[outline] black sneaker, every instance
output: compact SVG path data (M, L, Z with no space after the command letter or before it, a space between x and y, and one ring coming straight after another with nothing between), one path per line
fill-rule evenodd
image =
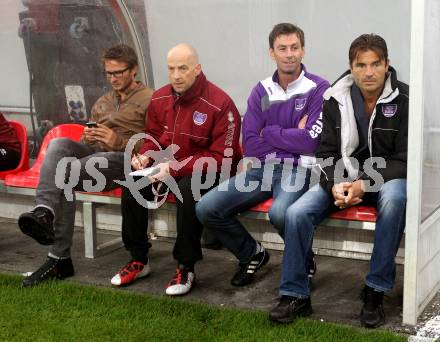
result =
M303 299L295 297L289 296L281 296L279 304L275 308L271 310L269 314L269 318L272 322L283 323L289 323L293 322L296 318L308 316L312 314L312 310L310 297Z
M251 260L247 263L239 263L239 269L232 279L230 283L234 286L244 286L249 284L253 281L256 270L257 271L269 261L270 257L267 251L261 245L262 251L254 255Z
M63 259L57 259L48 257L45 263L36 271L29 276L25 277L22 282L24 287L29 287L37 285L42 282L46 281L50 279L63 279L74 275L74 270L71 258Z
M44 207L37 207L29 212L24 213L19 216L18 223L20 229L24 234L29 236L36 240L39 243L43 245L50 245L54 243L53 215L51 211Z
M366 285L362 291L361 296L362 301L363 300L364 304L361 311L360 316L361 326L369 328L375 328L385 323L385 316L383 306L383 300L384 294L383 292L379 292L370 287Z
M308 272L308 276L310 280L313 278L316 273L317 269L317 265L313 253L313 255L310 260L307 261L308 265L307 266Z
M315 288L313 280L314 275L316 274L317 268L316 262L314 258L314 253L313 256L307 262L308 278L310 291L313 291Z

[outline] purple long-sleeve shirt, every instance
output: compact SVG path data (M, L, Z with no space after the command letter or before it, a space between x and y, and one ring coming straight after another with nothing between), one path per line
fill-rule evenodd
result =
M301 158L301 164L310 164L310 158L314 153L319 143L320 134L322 130L322 116L323 94L329 86L328 82L318 76L308 73L302 64L302 71L299 78L288 85L286 91L278 84L278 73L258 83L254 88L248 100L248 106L242 124L244 153L246 157L255 157L264 162L269 154L276 153L276 157L281 159L290 158L294 159L294 163L298 164L298 159ZM304 129L297 128L300 121L304 115L309 115Z

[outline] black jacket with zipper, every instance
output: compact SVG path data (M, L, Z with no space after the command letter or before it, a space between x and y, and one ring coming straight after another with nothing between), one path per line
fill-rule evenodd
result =
M374 180L378 177L371 177L372 171L365 172L364 166L368 163L371 168L381 176L384 182L399 178L406 178L407 170L408 118L408 96L409 86L397 80L396 71L390 66L385 83L384 89L377 102L369 123L367 144L369 158L365 159L366 152L354 142L350 153L346 157L353 158L360 162L355 179ZM349 140L349 144L354 140L359 143L359 127L343 139L341 135L347 125L341 124L345 119L341 120L342 116L353 115L353 108L348 108L347 103L347 96L351 96L350 89L354 82L349 69L324 93L323 122L323 130L316 156L321 169L320 185L330 193L334 184L345 180L339 178L342 173L347 177L348 171L346 165L342 160L344 146L342 140ZM380 157L385 160L386 166L375 164L371 157ZM331 163L324 161L328 158L333 158ZM348 103L352 103L350 98Z

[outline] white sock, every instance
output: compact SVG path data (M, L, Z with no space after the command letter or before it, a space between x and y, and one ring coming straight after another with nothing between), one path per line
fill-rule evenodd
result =
M39 207L45 208L49 210L52 214L54 218L55 217L55 213L53 209L52 208L48 206L43 204L38 204L40 205L36 205L33 209L33 210Z
M71 257L59 257L50 252L49 251L48 256L51 258L61 260L69 259Z
M264 247L258 242L256 244L256 250L255 254L257 254L264 251Z

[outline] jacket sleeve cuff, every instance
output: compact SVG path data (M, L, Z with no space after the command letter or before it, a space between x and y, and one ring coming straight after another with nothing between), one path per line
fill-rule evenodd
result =
M169 168L169 172L171 177L175 178L179 177L179 173L180 175L178 168L179 167L178 162L172 161L174 162L170 162Z
M334 182L332 181L328 181L325 179L321 179L320 182L320 184L324 190L325 189L329 194L332 194L332 189L334 185Z
M121 151L125 149L126 143L123 138L122 138L118 135L116 135L115 140L112 145L113 146L109 146L115 151Z

